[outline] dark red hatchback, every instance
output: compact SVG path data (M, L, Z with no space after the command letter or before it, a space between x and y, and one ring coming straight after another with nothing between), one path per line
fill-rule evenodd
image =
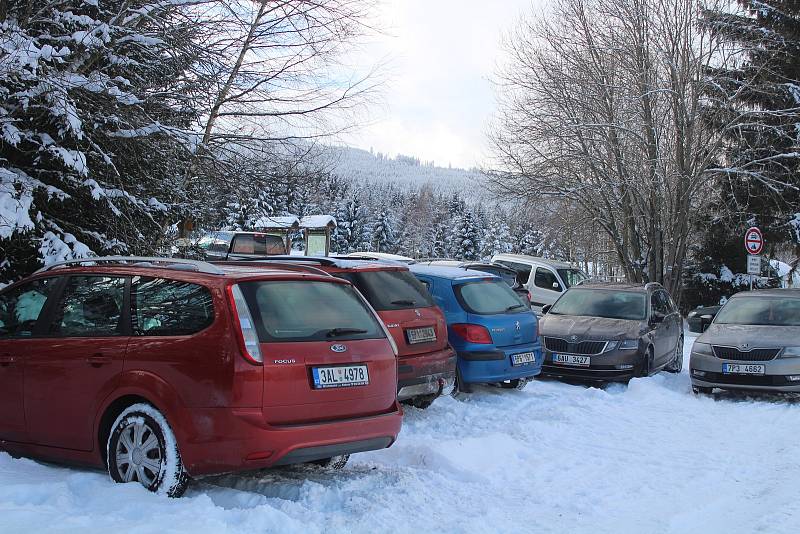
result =
M202 262L156 258L98 258L53 266L0 291L0 447L11 453L106 468L117 482L137 481L149 489L178 497L193 476L258 469L275 465L309 462L341 468L351 453L389 447L400 432L402 412L396 398L396 355L388 333L373 310L351 284L314 269L221 267Z
M421 408L426 408L439 396L452 390L455 379L456 354L448 342L447 327L443 312L435 304L431 295L422 283L411 273L406 265L396 262L342 258L293 256L277 256L251 260L261 265L277 264L298 265L312 265L336 277L349 281L358 289L377 312L391 334L397 347L398 357L398 399Z

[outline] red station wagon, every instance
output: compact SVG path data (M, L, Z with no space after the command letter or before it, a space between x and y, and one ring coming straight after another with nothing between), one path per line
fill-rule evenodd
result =
M349 283L315 269L289 266L257 269L237 266L219 267L203 262L157 258L96 258L53 265L0 291L0 448L13 454L106 468L116 482L137 481L149 489L177 497L184 492L190 477L308 462L341 468L351 453L388 447L394 442L401 428L402 412L396 398L396 353L388 332L367 302Z
M313 265L326 272L350 282L358 289L377 312L392 335L398 349L398 399L420 408L426 408L441 394L452 390L455 378L456 354L448 342L447 327L443 312L437 307L425 286L411 273L406 265L394 262L340 258L293 256L252 259L262 265L279 262L301 265Z

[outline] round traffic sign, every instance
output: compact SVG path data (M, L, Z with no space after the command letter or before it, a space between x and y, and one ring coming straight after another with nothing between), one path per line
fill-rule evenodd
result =
M753 255L757 255L761 253L763 249L764 243L763 235L760 229L756 227L750 227L745 234L745 247L748 253Z

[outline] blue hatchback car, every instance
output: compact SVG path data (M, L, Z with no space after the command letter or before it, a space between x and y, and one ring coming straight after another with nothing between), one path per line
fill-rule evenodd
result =
M527 382L542 371L542 352L538 334L538 322L536 316L501 278L487 273L452 267L411 265L410 271L427 286L436 303L444 312L447 320L449 341L457 352L457 387L462 391L469 391L470 384L481 383L493 383L508 387L522 388Z

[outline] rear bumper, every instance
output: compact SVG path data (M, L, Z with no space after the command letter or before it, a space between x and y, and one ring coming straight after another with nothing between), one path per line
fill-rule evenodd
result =
M396 402L392 411L385 414L328 422L296 425L274 426L265 423L262 411L258 408L216 408L187 410L188 424L178 436L181 455L188 473L194 476L253 470L326 458L332 456L388 447L395 441L402 425L402 410Z
M286 455L273 465L288 465L308 462L330 458L336 456L353 454L372 450L376 450L389 447L392 442L391 438L385 437L365 440L321 446L300 448L292 451Z
M400 358L398 365L398 400L404 400L423 395L438 394L452 387L455 378L456 352L449 347L445 350Z
M465 383L492 383L523 378L530 378L540 374L542 367L542 351L539 344L531 344L499 349L476 351L459 351L458 356L458 366L461 377ZM512 365L512 355L526 352L534 352L536 361L532 363L517 365Z
M455 380L455 370L445 373L424 376L417 379L401 381L399 385L397 398L401 401L420 396L430 395L434 394L438 396L447 391L452 390Z

